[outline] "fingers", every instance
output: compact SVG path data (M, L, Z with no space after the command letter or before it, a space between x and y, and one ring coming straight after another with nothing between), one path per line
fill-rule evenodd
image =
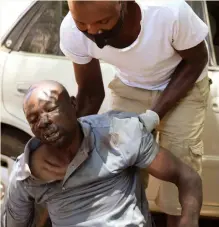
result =
M53 166L58 167L62 167L66 165L66 164L63 160L59 159L61 160L56 159L52 159L48 160L46 158L45 162L50 165Z
M60 154L54 154L52 155L46 155L44 159L47 163L57 167L62 167L68 164L69 164L69 162L67 158L64 158L66 157Z
M63 180L66 172L66 167L65 169L63 168L51 166L50 164L44 163L43 168L41 168L40 174L39 178L46 181L50 181Z
M65 175L67 168L67 166L57 166L50 164L52 163L46 162L45 162L43 166L44 170L45 170L52 173L60 175Z
M40 149L38 150L32 154L31 159L31 164L30 166L32 174L38 178L42 180L47 181L63 180L69 163L66 163L66 162L61 155L52 153L51 150L45 149Z

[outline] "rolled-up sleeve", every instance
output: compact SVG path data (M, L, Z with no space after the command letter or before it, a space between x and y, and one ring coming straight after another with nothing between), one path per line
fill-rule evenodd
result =
M85 41L86 39L84 35L78 30L72 18L70 13L68 13L64 19L61 25L60 30L60 48L64 55L69 59L75 63L80 64L85 64L89 63L92 59L92 58L88 53L88 49L87 45Z
M177 50L183 50L191 48L197 45L203 41L206 37L208 34L208 27L196 14L192 9L185 1L186 0L179 0L174 4L178 5L178 7L174 12L175 18L174 16L174 21L172 29L172 43L173 47Z
M159 151L159 146L156 142L152 134L148 132L145 130L144 129L142 133L141 142L139 148L138 155L136 159L135 165L141 168L145 168L149 166L155 158L157 154Z
M24 183L25 182L16 180L16 166L11 174L11 176L10 183L8 188L7 195L5 203L4 212L3 210L2 218L3 226L8 227L28 227L33 226L34 208L34 201L32 197L30 197L24 185Z
M152 134L148 132L143 124L138 117L132 117L130 118L121 119L117 118L113 118L110 130L111 138L110 142L111 146L115 149L114 152L118 152L118 156L116 156L121 158L120 163L120 168L126 168L129 166L136 166L142 168L147 168L155 158L159 151L159 147L154 138Z

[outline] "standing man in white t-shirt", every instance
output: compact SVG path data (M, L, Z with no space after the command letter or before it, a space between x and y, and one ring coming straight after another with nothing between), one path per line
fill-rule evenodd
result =
M160 144L169 150L173 150L174 154L190 165L201 174L201 160L203 152L202 134L209 91L209 81L207 75L208 52L205 43L205 39L208 33L208 26L198 17L184 0L156 1L145 0L140 3L129 1L98 1L94 2L88 1L68 1L70 11L63 20L60 31L60 47L63 52L73 63L76 79L78 84L77 105L78 116L82 116L97 113L104 99L104 90L99 60L102 60L113 65L118 69L115 79L109 84L112 94L112 109L116 110L141 113L147 110L148 116L153 120L148 122L148 130L151 131L155 126L160 135ZM182 211L178 199L177 190L172 184L161 182L156 202L162 211L168 214L168 227L177 226L178 216ZM196 211L191 211L192 216ZM147 181L147 173L144 177Z

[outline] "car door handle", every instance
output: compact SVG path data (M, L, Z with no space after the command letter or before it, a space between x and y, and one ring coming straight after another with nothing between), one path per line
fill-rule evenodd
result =
M17 84L17 90L19 93L26 94L28 90L31 85L26 83L20 83L22 84Z
M219 113L219 97L214 97L212 100L212 108L214 112Z
M17 88L17 91L23 94L26 94L28 90L28 89Z

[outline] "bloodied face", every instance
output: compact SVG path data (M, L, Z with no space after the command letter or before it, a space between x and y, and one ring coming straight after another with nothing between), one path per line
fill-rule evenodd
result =
M70 98L67 92L63 86L56 82L52 81L45 81L32 86L29 90L25 97L24 102L24 113L34 135L44 143L49 144L56 147L67 147L72 143L77 124L76 111L75 112L74 100Z

